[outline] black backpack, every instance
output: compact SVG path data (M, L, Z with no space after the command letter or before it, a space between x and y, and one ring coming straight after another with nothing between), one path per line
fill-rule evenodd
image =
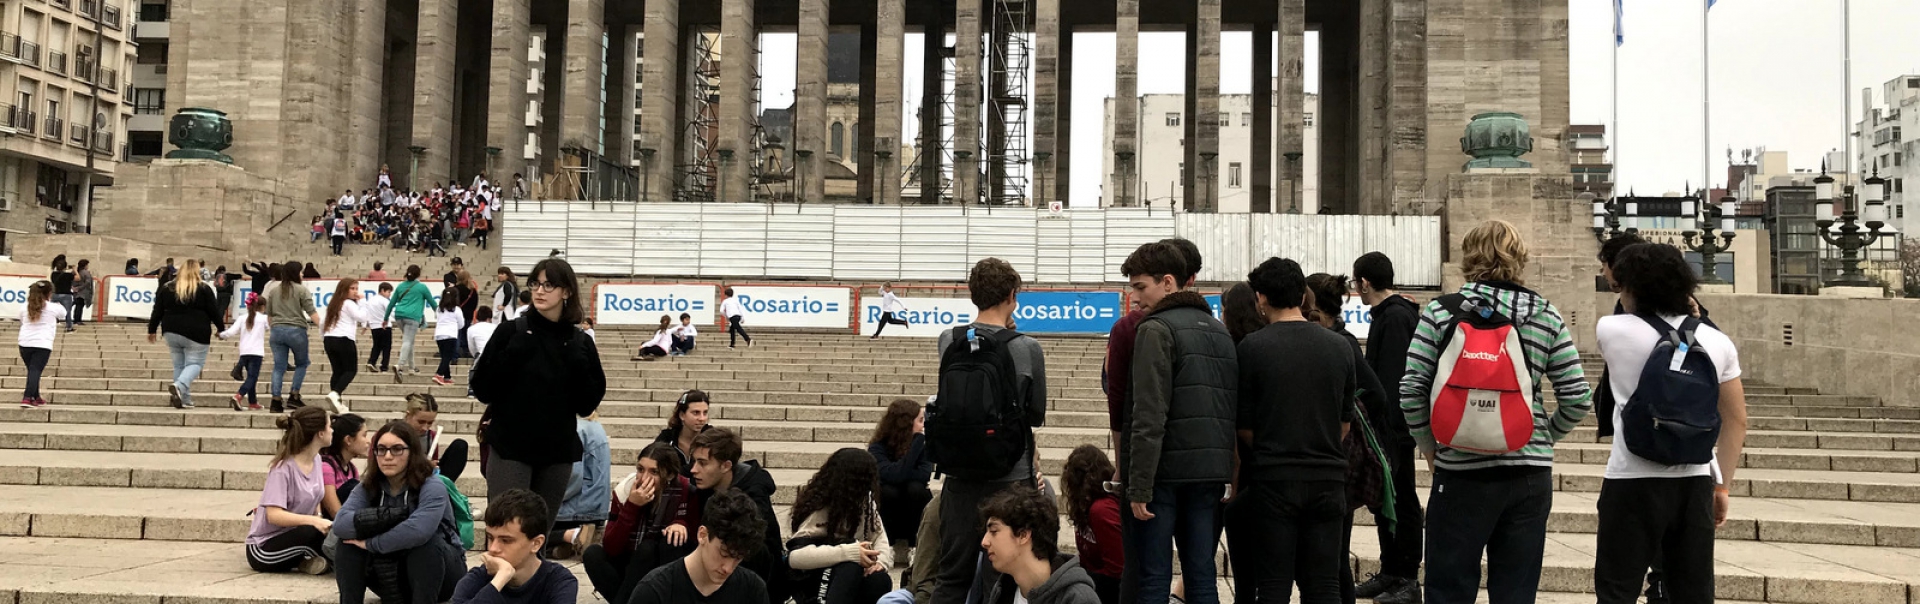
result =
M1008 328L978 337L972 326L959 326L951 332L951 344L942 352L937 397L928 407L925 423L928 453L941 474L967 480L998 480L1012 471L1025 454L1031 435L1018 389L1018 375L1008 344L1022 335Z
M1635 455L1656 463L1672 465L1709 463L1722 425L1718 404L1719 391L1718 372L1707 352L1698 345L1694 334L1701 324L1699 319L1688 317L1677 330L1661 318L1640 315L1662 338L1649 357L1634 393L1621 408L1622 427L1616 438L1624 438L1627 449Z

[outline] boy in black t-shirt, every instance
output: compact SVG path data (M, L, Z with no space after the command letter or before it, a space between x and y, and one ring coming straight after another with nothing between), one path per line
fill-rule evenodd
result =
M751 570L740 566L742 561L758 553L766 528L757 508L747 495L737 490L721 490L710 497L701 515L702 523L697 536L698 546L691 554L652 571L637 585L627 604L763 604L769 601L766 583Z

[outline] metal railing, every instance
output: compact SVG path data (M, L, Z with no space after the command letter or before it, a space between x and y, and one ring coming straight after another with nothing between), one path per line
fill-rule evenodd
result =
M37 119L37 115L30 111L18 107L11 115L11 126L22 133L30 135L36 133Z
M96 7L99 0L80 0L78 13L80 13L83 17L91 20L96 13Z
M70 124L70 142L78 146L84 146L89 142L90 129L88 126L78 123Z
M95 82L98 75L96 62L84 55L75 60L75 69L72 76L73 78L91 83Z
M65 134L65 121L59 118L50 116L45 118L43 136L53 139L58 140Z
M111 69L100 70L100 77L96 80L103 89L112 92L119 92L121 85L119 71Z
M71 8L71 0L49 0L53 5L58 6L64 8Z
M46 70L55 73L63 75L67 75L68 57L66 53L54 51L47 52L47 60Z
M0 129L13 130L16 124L16 115L20 112L16 106L9 104L0 104Z
M8 46L11 51L10 55L25 64L36 67L40 67L41 48L38 44L21 39L15 38L13 43Z
M114 149L114 133L110 131L98 131L93 134L93 143L95 151L101 153L112 153Z

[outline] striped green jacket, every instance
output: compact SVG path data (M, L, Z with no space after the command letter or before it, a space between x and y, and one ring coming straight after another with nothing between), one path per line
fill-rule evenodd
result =
M1438 452L1430 424L1430 392L1446 334L1443 330L1453 315L1432 301L1423 308L1408 354L1405 376L1400 387L1400 405L1414 439L1424 453L1434 454L1437 469L1464 471L1516 466L1552 466L1554 444L1574 430L1592 409L1591 393L1576 350L1559 311L1538 294L1514 284L1477 282L1462 287L1461 294L1490 300L1496 309L1517 323L1526 360L1536 388L1529 395L1534 421L1534 432L1528 443L1518 451L1501 455L1486 455L1439 447ZM1552 383L1559 406L1549 415L1539 389L1544 374Z

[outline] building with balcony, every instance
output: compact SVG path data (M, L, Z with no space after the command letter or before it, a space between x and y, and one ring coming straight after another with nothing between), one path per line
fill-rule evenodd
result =
M125 132L133 112L125 97L132 87L126 67L135 61L130 26L120 0L51 0L0 4L0 249L8 249L13 235L85 231L93 188L112 184L116 169L126 156Z
M128 125L129 154L132 161L146 161L159 157L163 151L168 109L165 105L168 72L167 63L169 53L171 0L137 0L132 40L137 44L136 58L127 65L133 83L127 95L127 105L131 106L132 117Z
M1863 175L1877 174L1886 180L1888 222L1903 233L1910 233L1920 226L1920 191L1909 194L1905 186L1909 181L1920 187L1920 166L1913 161L1920 152L1920 75L1904 75L1883 83L1881 99L1886 105L1875 108L1872 89L1862 91L1863 120L1856 125L1855 144L1859 172Z
M1602 199L1612 198L1613 190L1613 166L1609 157L1610 146L1607 138L1605 125L1569 125L1565 135L1575 193L1591 193Z

